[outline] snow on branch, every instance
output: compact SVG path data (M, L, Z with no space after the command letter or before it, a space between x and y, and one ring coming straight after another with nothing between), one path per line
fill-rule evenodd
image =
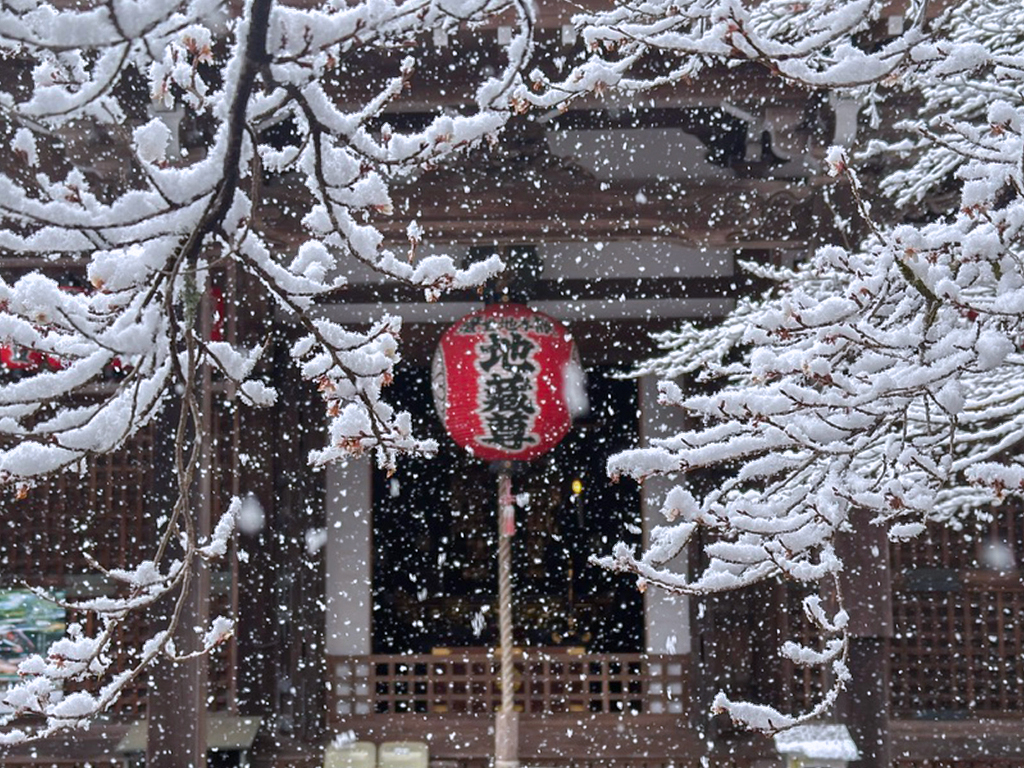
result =
M817 0L798 4L787 0L711 2L701 0L627 0L608 10L580 13L572 19L590 54L566 76L552 77L540 66L531 73L532 87L521 91L518 97L526 103L547 108L562 108L570 101L590 93L601 94L611 90L631 95L692 80L716 65L755 63L781 79L801 86L822 89L857 88L861 94L873 94L878 86L892 82L909 68L949 61L950 51L934 44L928 1L909 0L898 10L880 0ZM884 12L901 14L908 22L902 33L877 45L862 45L860 40Z
M412 434L410 417L384 401L398 359L399 320L386 316L367 331L354 332L317 317L317 300L343 295L352 266L418 286L432 299L447 289L477 285L503 268L497 258L463 269L452 257L392 251L380 228L394 213L391 184L416 178L496 135L512 112L512 91L531 52L535 9L527 0L419 0L292 5L274 0L245 0L237 19L225 20L222 0L162 0L52 5L42 0L20 0L0 6L0 59L25 75L0 82L0 142L10 160L0 165L0 244L7 269L0 281L0 342L26 363L0 382L0 481L27 495L36 479L124 447L161 413L172 415L177 497L152 561L106 575L127 595L74 606L101 616L99 635L89 637L76 625L56 657L32 661L24 683L7 692L3 724L26 712L44 717L43 734L101 712L157 655L174 655L169 629L135 651L133 667L95 694L60 695L67 675L107 675L116 631L127 615L166 595L177 595L171 628L180 617L180 599L199 561L225 555L234 512L230 510L210 541L198 540L191 490L203 459L206 428L201 395L211 379L226 382L231 395L255 407L275 403L261 344L247 349L213 318L248 302L247 290L261 290L301 331L292 349L294 363L324 396L330 438L312 458L318 464L365 451L390 468L400 452L431 452L433 444ZM386 115L418 85L417 54L437 29L453 34L500 16L512 39L471 86L460 109L436 114L424 124L390 126ZM228 626L215 621L203 647L223 640ZM407 229L415 246L423 234L412 221Z
M129 649L128 666L116 674L110 674L117 655L117 637L124 621L132 613L146 610L169 596L173 599L172 615L179 620L187 597L187 586L198 560L210 561L225 555L242 502L235 498L218 523L209 542L186 538L181 558L162 566L160 558L142 562L133 568L104 571L108 579L125 587L117 596L59 602L40 590L39 597L57 602L62 607L79 615L91 612L99 618L100 631L90 636L79 621L69 625L65 637L51 644L44 655L32 655L20 663L18 672L23 681L8 688L0 697L0 745L44 737L69 727L83 727L113 704L130 682L146 672L157 658L164 657L176 661L207 653L231 636L234 628L233 621L225 617L216 617L205 630L198 650L188 654L177 653L172 642L173 626L153 634L142 647ZM107 678L107 682L97 690L64 691L66 686L89 683ZM29 715L42 720L28 729L19 725Z
M930 522L957 526L981 507L1024 492L1024 401L1020 383L1024 369L1024 139L1024 73L1019 2L968 1L936 16L926 3L909 2L901 9L868 0L806 2L625 2L607 11L580 14L574 21L591 51L587 60L556 80L539 68L521 98L543 108L559 108L576 97L613 90L628 94L691 81L715 66L757 65L783 80L860 99L879 129L851 150L833 148L824 168L851 192L860 214L862 242L824 247L794 269L759 270L775 284L763 296L742 300L726 322L711 328L688 325L658 337L663 353L638 367L638 373L662 376L661 402L686 411L688 428L610 458L607 471L614 477L668 476L678 483L664 498L665 525L653 531L645 553L620 545L602 564L635 575L641 584L697 597L780 578L818 590L829 599L804 604L820 642L811 647L786 641L779 651L793 662L819 669L831 684L810 712L789 715L720 694L714 706L752 727L772 731L803 722L830 707L846 683L847 626L838 579L845 566L835 551L837 537L853 532L853 511L863 511L895 541L919 535ZM881 158L889 170L880 186L901 204L934 202L882 220L875 214L874 190L860 179L859 162ZM922 118L893 125L881 123L893 95L920 105ZM695 572L676 572L669 563L695 541L706 555ZM880 40L875 24L884 8L907 21L902 32Z

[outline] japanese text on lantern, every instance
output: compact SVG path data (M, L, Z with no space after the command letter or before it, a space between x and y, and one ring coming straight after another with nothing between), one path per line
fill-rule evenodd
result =
M484 433L479 440L483 444L512 451L519 451L538 442L539 436L532 431L539 412L536 394L536 381L534 356L539 346L527 336L517 330L486 333L478 344L475 362L482 385L478 393Z

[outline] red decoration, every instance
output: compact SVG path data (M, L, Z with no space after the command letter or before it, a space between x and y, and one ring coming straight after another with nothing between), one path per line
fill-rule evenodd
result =
M0 344L0 371L3 368L20 373L35 373L45 366L55 371L65 367L65 362L53 355L46 355L39 351L14 344ZM210 289L213 318L209 341L222 341L225 337L225 304L223 292L215 286ZM115 358L110 365L110 372L115 375L123 372L123 367L119 359ZM77 292L83 290L74 286L62 286L62 290Z
M58 356L44 354L40 351L15 344L1 344L0 349L0 363L6 369L20 373L30 373L38 371L45 367L51 370L56 371L65 367L65 362ZM70 293L82 293L85 289L73 278L66 278L64 283L59 286L62 291Z
M0 345L0 363L9 370L16 371L34 371L40 369L46 361L53 369L60 369L60 361L50 356L45 356L39 351L15 345Z
M571 427L571 410L567 391L571 366L578 368L575 347L564 326L555 319L519 304L491 305L463 318L444 334L434 358L433 381L435 404L447 431L458 444L478 457L487 460L527 460L537 457L557 445Z

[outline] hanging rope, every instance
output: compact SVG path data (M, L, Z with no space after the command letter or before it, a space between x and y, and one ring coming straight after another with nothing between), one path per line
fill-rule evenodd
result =
M506 469L499 473L498 488L498 517L499 613L501 704L495 732L495 756L496 768L510 768L517 765L518 737L514 708L514 671L511 584L511 539L514 532L514 501L511 490L511 475Z

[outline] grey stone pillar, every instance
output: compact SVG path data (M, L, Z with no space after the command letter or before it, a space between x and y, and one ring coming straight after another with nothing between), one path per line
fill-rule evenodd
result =
M326 567L326 590L325 633L327 653L337 655L366 655L372 651L371 623L372 605L372 470L369 458L352 459L343 465L331 465L327 470L325 563Z
M645 645L647 652L689 654L692 648L691 637L689 599L684 596L670 595L659 589L649 589L644 593ZM660 406L657 401L657 382L655 377L644 377L640 382L639 400L640 406L640 435L642 445L647 445L652 437L668 436L682 428L684 420L677 409ZM643 543L647 546L651 529L666 522L659 512L664 496L673 483L663 478L652 478L644 482L642 495ZM673 569L682 571L687 568L685 553L672 562Z

